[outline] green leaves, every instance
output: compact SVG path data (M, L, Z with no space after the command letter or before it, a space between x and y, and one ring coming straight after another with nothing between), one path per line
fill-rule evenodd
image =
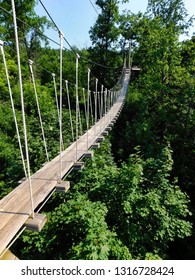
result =
M93 47L89 48L91 60L96 62L96 65L92 65L92 72L98 77L100 82L107 88L112 88L121 72L122 66L124 61L122 56L120 52L116 50L118 43L118 39L120 36L120 30L118 26L119 22L119 6L118 8L119 0L105 0L99 0L95 3L100 7L101 11L95 23L91 28L89 32Z
M38 51L41 47L41 41L47 43L45 36L39 35L43 33L45 25L47 27L51 25L51 24L46 17L40 17L35 13L34 9L36 4L36 0L29 0L28 2L24 1L20 1L16 0L15 3L16 14L19 19L17 23L18 27L19 40L22 46L26 48L26 52L27 52L30 59L36 59ZM2 35L3 40L10 45L14 46L14 37L15 39L14 33L13 20L11 11L12 7L10 2L3 0L0 5L10 13L2 12L1 10L0 26L4 31ZM14 55L15 57L15 53L11 51ZM9 32L6 31L9 30Z
M148 10L149 14L153 17L159 18L161 20L162 24L170 27L173 28L174 32L178 32L179 33L184 32L186 28L188 28L191 23L191 20L187 20L188 13L185 7L184 2L183 0L173 0L169 1L165 0L150 0L148 4Z
M158 254L162 255L167 246L169 241L174 240L176 237L183 238L189 235L191 231L191 224L184 219L191 214L187 206L189 199L181 190L170 181L170 172L172 169L173 160L172 162L171 152L167 146L162 151L161 156L157 159L150 158L146 160L141 159L138 153L130 157L129 162L122 166L118 180L117 197L119 201L117 201L118 212L120 213L115 222L119 226L116 230L120 237L128 241L130 251L140 253L143 259L149 247L150 248L158 251ZM112 201L112 210L114 207ZM123 232L121 232L121 228L123 228Z
M99 0L95 2L101 9L101 14L99 15L97 20L94 26L91 28L90 33L90 37L92 41L92 44L97 45L101 44L104 49L105 47L105 51L107 51L117 39L119 35L118 29L116 25L118 20L119 13L118 6L118 1L116 0L112 1L108 0L105 1Z
M125 253L124 257L131 258L127 248L117 239L117 234L109 230L105 218L106 218L107 210L106 206L100 202L92 202L84 195L77 193L74 199L68 200L66 204L62 204L53 211L49 216L49 221L46 227L39 235L35 234L31 234L23 237L23 243L29 245L23 248L23 255L26 259L28 253L37 255L41 251L41 258L45 258L48 259L51 255L53 259L79 259L96 260L109 259L111 255L114 258L123 258L123 253ZM36 244L34 248L31 245Z

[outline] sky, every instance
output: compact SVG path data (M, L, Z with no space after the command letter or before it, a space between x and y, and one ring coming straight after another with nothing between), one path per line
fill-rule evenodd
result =
M42 0L42 2L50 14L59 29L63 32L65 37L71 45L74 45L80 49L81 48L90 47L91 43L89 36L89 31L96 21L97 17L98 8L95 4L95 0ZM131 10L131 12L137 13L138 11L145 12L147 5L148 0L130 0L128 4L120 4L120 11L126 9ZM190 16L195 15L195 0L184 0L185 6ZM46 30L45 34L57 42L59 42L59 37L57 32L53 30ZM42 6L41 6L39 2L35 10L38 15L48 17ZM195 30L195 26L190 31L190 36ZM95 10L91 3L91 2L95 5ZM67 44L63 46L68 47Z

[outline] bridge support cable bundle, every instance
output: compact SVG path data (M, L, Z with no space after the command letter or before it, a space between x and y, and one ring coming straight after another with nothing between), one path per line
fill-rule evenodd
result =
M33 69L32 64L33 66L33 61L29 59L29 66L32 79L34 90L36 102L38 113L41 129L43 141L44 142L44 146L46 154L47 162L49 162L49 158L48 154L47 145L45 137L45 134L43 124L41 113L40 109L38 96L36 86L34 75Z
M17 27L16 14L15 5L14 0L11 0L12 5L13 17L14 26L15 38L16 45L17 59L18 67L19 83L20 89L21 105L22 111L23 127L24 133L25 147L26 155L27 167L27 171L29 190L30 200L31 208L31 212L30 217L31 215L33 219L35 215L34 212L34 207L32 190L32 186L30 170L29 154L28 147L27 131L26 126L25 112L24 105L23 86L22 79L21 68L20 59L20 55L19 44Z
M20 151L23 167L24 172L26 179L27 177L27 172L25 162L24 156L22 148L21 140L19 131L17 119L16 114L13 98L10 82L7 66L4 50L4 42L0 40L0 47L3 59L3 60L5 71L7 81L8 89L10 97L11 105L14 119L16 130L18 141Z

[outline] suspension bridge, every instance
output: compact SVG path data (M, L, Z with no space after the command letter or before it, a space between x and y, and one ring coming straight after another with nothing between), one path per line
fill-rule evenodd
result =
M84 166L83 157L92 158L94 149L98 148L101 143L112 128L118 117L123 107L128 87L130 76L130 67L126 68L125 64L120 79L120 83L117 83L117 92L114 89L108 90L102 86L99 93L97 89L98 79L96 79L96 88L94 94L94 105L91 101L90 78L90 69L88 69L88 85L87 94L85 102L86 131L81 135L79 135L80 113L78 87L78 71L79 55L76 54L75 68L76 70L76 116L75 129L76 133L71 144L65 150L63 146L62 127L62 64L63 34L60 32L60 98L59 105L56 97L56 103L59 119L59 154L50 161L48 157L47 148L38 97L36 89L36 83L33 70L33 62L29 59L29 67L35 94L43 141L48 161L35 173L31 175L29 156L26 124L22 80L22 76L20 62L20 54L14 1L12 1L13 13L13 18L15 29L15 33L19 82L20 86L21 106L23 121L25 149L26 154L24 156L21 142L10 82L4 49L4 42L0 41L0 47L2 55L6 79L10 96L11 104L21 156L25 177L20 181L18 186L0 201L0 259L16 259L9 249L22 233L26 229L37 231L41 230L47 221L46 215L41 213L42 209L54 192L67 192L70 187L70 183L65 179L72 170L81 170ZM71 116L71 108L69 101L70 122L72 133L73 127ZM90 108L92 113L93 125L90 125ZM56 94L55 78L55 74L53 74L54 87ZM68 83L66 83L66 89L68 94Z

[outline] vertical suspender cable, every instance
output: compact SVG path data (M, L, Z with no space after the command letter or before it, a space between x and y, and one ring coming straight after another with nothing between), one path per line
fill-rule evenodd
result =
M103 94L104 92L104 87L105 86L101 85L101 111L100 118L102 118L103 114L104 98Z
M110 90L110 122L111 120L111 116L112 116L111 112L112 104L112 90Z
M87 110L86 103L85 92L85 88L83 88L83 95L84 107L85 117L86 123L86 127L87 125Z
M113 88L112 95L112 107L114 105L115 101L115 92Z
M53 72L52 74L54 86L54 90L55 94L56 104L58 116L58 121L59 119L59 107L57 93L57 89L56 84L55 75Z
M83 133L82 124L82 120L80 107L79 100L78 101L78 105L79 119L80 130L81 136Z
M60 119L59 105L57 91L57 89L55 77L56 76L53 72L52 74L54 86L54 88L56 103L58 118L58 122L60 125L60 120L59 117ZM63 140L62 138L62 149L64 149L64 145Z
M79 127L80 129L80 135L82 135L83 134L82 129L82 120L81 116L80 107L79 98L78 85L76 86L75 84L75 90L77 87L77 91L76 89L77 93L78 100L77 103L78 117L78 139L79 137Z
M87 150L89 147L89 132L88 134L89 128L89 107L90 91L90 75L91 71L92 70L88 69L88 82L87 97Z
M109 100L110 108L109 106L110 110L110 113L109 118L110 116L109 121L110 123L111 119L111 106L112 108L111 101L112 91L110 89L109 96Z
M113 88L112 93L112 105L113 107L115 103L114 98L115 93Z
M107 88L105 88L104 95L104 111L106 117L107 111ZM105 122L104 120L104 124L105 126L106 119L107 118L104 118Z
M109 89L107 93L107 97L108 111L108 122L110 119L110 90Z
M68 81L67 80L65 81L66 85L67 98L68 102L69 113L70 121L71 128L72 138L73 143L74 141L74 133L72 119L71 107L70 100L69 89L68 85Z
M108 101L109 111L111 108L111 91L109 89L108 94Z
M100 120L101 116L100 118L101 114L101 92L98 91L97 93L98 107L98 120ZM101 133L101 124L100 122L99 130Z
M0 47L2 54L3 60L6 76L8 87L11 103L14 119L16 130L18 141L21 157L24 171L25 175L26 179L27 178L27 174L26 167L25 163L24 156L22 148L20 135L16 115L14 104L12 93L9 77L6 61L3 45L4 44L3 41L0 40Z
M77 53L76 55L76 162L78 159L78 126L79 110L79 106L78 91L78 62L80 57Z
M15 4L14 0L11 0L13 13L14 28L15 34L16 47L17 55L18 70L19 80L20 89L21 101L22 114L23 124L24 133L25 147L26 154L27 168L28 177L29 187L30 198L31 210L31 215L33 219L34 217L34 205L33 200L32 185L30 171L29 153L28 150L28 141L27 136L26 123L25 114L24 105L23 88L21 71L20 58L19 44L17 26L16 17Z
M98 80L96 77L96 81L95 94L95 125L97 123L98 109ZM96 135L96 132L95 133Z
M101 100L100 98L101 102L100 107L100 119L102 119L103 115L103 102L104 104L103 95L103 90L104 86L102 84L101 86L101 90L100 94L101 98L100 96ZM102 126L100 126L100 129L102 129Z
M97 121L97 92L98 84L98 80L96 77L96 82L95 95L95 124Z
M94 123L93 115L93 111L92 98L92 93L93 92L89 91L89 96L90 110L92 122L92 126Z
M62 74L63 58L62 60L63 54L63 40L64 36L62 32L59 32L60 40L60 101L59 118L60 135L60 147L59 164L60 171L59 174L59 178L60 182L62 178L62 141L63 143L62 138L62 85Z
M105 109L104 107L105 111L105 116L107 112L107 88L105 88L104 95L104 100L105 98L104 104L105 102Z
M94 95L95 101L94 99L95 107L95 126L97 122L97 91L98 83L98 79L96 78L95 95L94 93ZM95 127L95 136L96 134L96 125Z
M96 136L96 106L97 108L96 101L96 93L94 90L93 94L94 98L94 125L95 123L94 128L94 136Z
M98 109L99 118L100 120L101 116L101 92L98 91L98 107L99 111Z
M34 88L35 97L36 101L37 107L39 118L41 128L42 136L44 144L45 151L46 153L47 160L49 163L49 159L47 147L45 136L43 125L41 114L39 103L38 95L37 93L35 81L32 65L33 65L33 61L29 59L29 66L31 75Z
M97 94L98 106L98 116L99 118L97 119L100 119L101 111L101 94L98 90Z
M130 70L131 66L131 50L132 46L131 45L131 40L129 43L129 62L128 67Z

